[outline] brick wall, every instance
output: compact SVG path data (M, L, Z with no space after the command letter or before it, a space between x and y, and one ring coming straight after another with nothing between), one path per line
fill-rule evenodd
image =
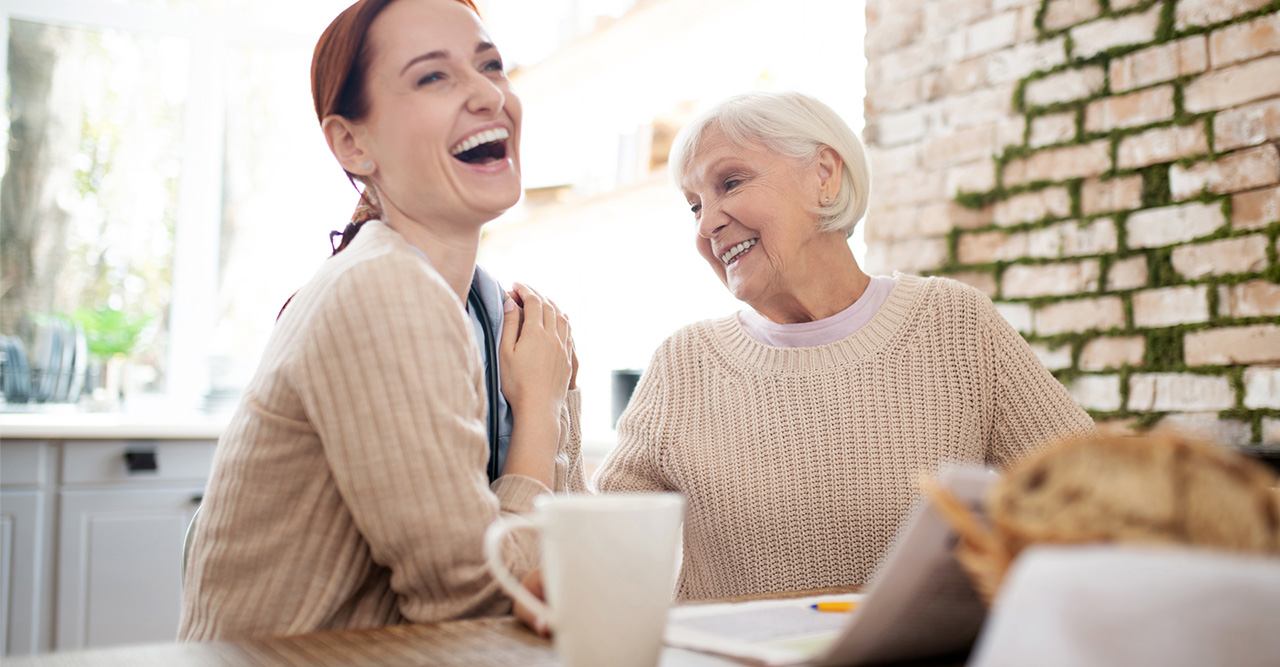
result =
M1227 443L1251 446L1280 444L1280 110L1280 0L867 0L867 138L875 171L872 208L865 227L868 270L948 275L983 289L1078 401L1098 420L1138 428L1169 422Z

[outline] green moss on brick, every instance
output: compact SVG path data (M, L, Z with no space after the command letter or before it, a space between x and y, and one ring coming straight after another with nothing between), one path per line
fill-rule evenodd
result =
M1165 164L1157 164L1139 170L1143 178L1142 208L1153 208L1167 205L1172 203L1172 199L1169 181L1169 166Z
M1168 328L1166 329L1153 329L1145 332L1145 344L1143 366L1144 371L1157 372L1168 372L1182 370L1185 366L1183 351L1183 331L1178 328Z

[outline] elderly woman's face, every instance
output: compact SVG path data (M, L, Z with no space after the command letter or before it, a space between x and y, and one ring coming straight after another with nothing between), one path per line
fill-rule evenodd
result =
M771 299L791 293L797 280L802 280L805 255L819 244L831 242L818 229L817 205L821 196L821 180L818 165L809 166L779 155L760 145L739 145L730 141L714 127L702 135L680 185L695 215L697 249L736 298L758 309Z

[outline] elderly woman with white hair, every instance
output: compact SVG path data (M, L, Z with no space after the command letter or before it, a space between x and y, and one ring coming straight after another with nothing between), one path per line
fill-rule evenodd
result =
M859 266L846 239L867 210L870 176L865 151L855 132L827 105L798 93L751 93L729 99L687 125L676 139L669 165L693 212L696 248L733 295L750 307L734 315L695 323L676 332L657 349L618 425L619 442L595 478L601 492L677 490L687 496L684 555L676 596L685 600L866 583L884 556L899 526L919 496L918 479L953 461L1004 467L1053 437L1093 432L1093 423L980 291L951 279L908 275L868 276Z

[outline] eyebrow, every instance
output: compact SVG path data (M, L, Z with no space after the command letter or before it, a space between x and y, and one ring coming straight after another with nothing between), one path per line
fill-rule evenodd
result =
M437 50L414 57L402 68L401 75L403 75L410 67L419 62L430 60L446 58L448 54L446 50ZM480 42L477 46L475 51L476 55L485 51L495 49L495 45L489 42Z

